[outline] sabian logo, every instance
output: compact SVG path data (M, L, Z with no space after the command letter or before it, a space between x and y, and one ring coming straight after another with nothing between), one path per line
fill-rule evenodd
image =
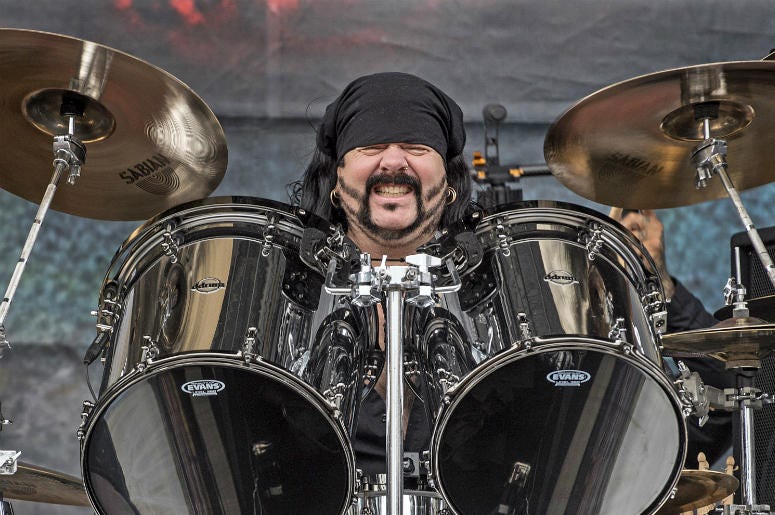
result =
M588 381L591 379L591 375L585 371L575 370L561 370L557 371L554 371L547 374L546 379L556 386L579 386L583 383Z
M224 288L226 286L224 282L216 278L208 277L202 279L192 286L192 291L199 293L206 294L212 293Z
M554 283L560 285L578 284L577 278L570 273L562 270L556 270L552 271L545 275L544 281Z
M185 383L181 387L182 391L195 397L200 396L211 396L216 395L225 388L225 384L223 382L216 380L196 380Z

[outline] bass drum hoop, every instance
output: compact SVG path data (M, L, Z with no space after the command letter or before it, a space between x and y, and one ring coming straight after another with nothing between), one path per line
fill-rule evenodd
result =
M99 399L88 417L87 425L81 445L81 467L84 485L90 502L96 513L107 513L100 510L93 490L88 472L88 454L90 437L93 429L105 410L109 408L114 400L127 389L153 375L157 375L186 365L209 366L216 366L242 370L246 369L280 383L298 394L323 415L324 419L330 422L330 426L342 447L348 471L347 491L343 499L341 514L346 515L354 497L356 479L354 474L355 466L354 453L344 428L336 414L338 413L319 392L282 368L265 361L257 360L246 362L244 357L236 354L210 353L203 352L175 355L151 362L143 372L135 370L116 381Z
M667 499L679 481L687 450L687 433L686 424L681 407L681 402L672 384L664 373L652 361L637 353L627 353L615 347L616 343L580 336L566 335L562 337L550 338L535 337L530 349L522 348L507 350L485 361L469 373L452 389L446 395L436 422L431 440L431 468L434 485L454 510L454 508L439 472L439 448L443 440L446 426L457 407L470 391L496 370L530 355L552 351L575 350L595 350L622 359L634 365L651 378L660 386L672 403L681 433L679 443L681 447L678 458L671 473L672 481L662 490L657 499L648 509L647 513L654 513Z

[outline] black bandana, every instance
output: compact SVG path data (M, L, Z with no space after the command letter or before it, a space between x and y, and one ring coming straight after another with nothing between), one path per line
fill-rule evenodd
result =
M391 72L360 77L349 84L337 99L327 107L317 138L317 146L325 154L339 161L345 153L357 147L388 143L405 143L426 145L437 151L442 157L449 158L460 155L466 142L462 111L456 103L442 91L426 81L410 74Z

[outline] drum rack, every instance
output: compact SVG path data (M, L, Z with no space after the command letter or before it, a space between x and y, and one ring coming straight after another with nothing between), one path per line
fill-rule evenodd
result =
M364 306L375 304L384 299L386 327L386 356L387 384L386 397L387 415L386 419L387 511L392 514L403 513L403 491L404 463L403 446L404 366L402 337L404 304L409 304L421 307L434 305L434 295L454 292L460 290L461 282L452 259L448 258L444 262L452 278L452 284L441 286L434 285L434 276L428 269L442 265L441 258L424 254L409 255L405 259L407 266L386 266L386 256L382 257L380 267L373 268L370 255L363 253L360 258L360 273L354 274L353 286L338 286L333 283L337 264L335 257L329 263L325 288L328 293L336 295L351 295L354 304Z

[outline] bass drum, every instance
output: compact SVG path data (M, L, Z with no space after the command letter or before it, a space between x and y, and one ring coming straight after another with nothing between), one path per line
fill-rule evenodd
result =
M101 291L97 346L104 344L105 368L98 401L85 415L82 429L82 473L89 498L98 513L173 514L269 513L273 514L346 513L354 497L356 481L353 454L350 443L364 381L365 359L375 338L374 312L352 306L346 298L329 295L324 288L324 271L331 257L339 261L335 282L346 281L351 265L359 263L357 249L324 221L280 203L243 197L223 197L188 203L158 216L141 227L118 249Z
M647 271L640 257L646 252L626 230L603 215L569 204L538 201L507 205L490 212L477 213L450 228L428 248L433 254L454 259L461 271L462 286L457 294L443 294L434 308L407 309L409 330L416 336L409 361L421 363L414 388L422 390L435 424L431 445L431 468L435 485L458 513L637 514L655 511L668 497L679 478L686 452L686 431L681 401L663 369L658 341L665 319L659 279Z

